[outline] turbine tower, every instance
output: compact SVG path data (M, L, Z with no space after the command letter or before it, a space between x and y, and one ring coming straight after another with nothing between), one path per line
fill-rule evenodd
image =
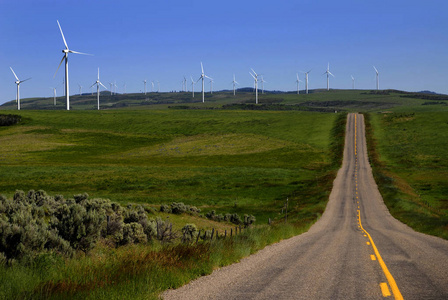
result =
M329 62L327 68L326 72L323 73L324 76L326 73L327 77L327 91L329 91L329 75L334 76L332 77L336 77L329 71Z
M373 67L376 73L376 89L379 90L379 73L377 69L376 69L374 65Z
M233 88L233 94L235 97L235 84L240 84L235 80L235 76L233 73L233 82L232 80Z
M65 60L65 90L66 98L67 110L70 110L69 91L68 69L68 53L72 53L86 55L90 55L92 54L83 53L71 50L69 48L66 41L61 27L58 21L57 19L57 21L64 43L66 48L61 51L65 54L64 55L56 71L54 76L55 76L63 61Z
M205 75L202 63L201 61L201 68L202 72L200 77L199 78L196 82L197 82L202 79L202 101L204 104L205 100L204 83L204 79L207 78L211 80L213 80L213 79L209 77L206 75Z
M306 78L305 77L306 81L305 79L306 89L306 94L308 94L308 74L312 71L310 70L307 72L302 72L305 74Z
M91 88L92 87L96 84L97 86L97 107L98 111L100 109L99 102L100 89L100 85L104 87L107 91L107 89L101 82L99 78L99 67L98 70L98 77L96 82L92 84Z
M298 73L296 73L297 81L296 79L297 87L297 94L299 94L299 82L301 82L301 80L299 78Z
M157 93L158 92L159 94L160 90L160 83L157 79L158 89Z
M355 80L353 76L351 74L352 82L352 89L355 89Z
M147 80L146 79L143 81L144 85L144 93L146 96L146 86Z
M213 92L213 79L210 79L210 94L214 93Z
M256 104L258 104L258 75L251 67L251 69L253 73L249 72L252 77L254 78L254 82L256 98Z
M264 82L267 82L265 81L264 81L263 76L261 76L262 90L262 94L264 94Z
M53 90L54 104L56 107L56 96L57 98L56 92L56 88L55 87L51 87L49 88Z
M30 79L32 78L30 78L20 81L15 73L12 68L11 66L10 68L16 79L15 84L16 82L17 88L16 100L17 104L18 110L20 110L20 95L19 91L20 85L21 83Z
M151 81L151 92L155 91L154 90L154 81Z
M192 84L192 98L194 98L194 86L195 82L192 77L193 76L190 76Z

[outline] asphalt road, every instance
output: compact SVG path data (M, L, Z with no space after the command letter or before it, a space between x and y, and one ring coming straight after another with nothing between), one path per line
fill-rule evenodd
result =
M416 232L392 217L384 204L373 177L367 156L363 115L351 113L348 117L343 165L339 171L325 212L319 221L306 233L267 247L240 262L216 271L176 290L167 291L163 295L163 299L385 299L448 299L448 241Z

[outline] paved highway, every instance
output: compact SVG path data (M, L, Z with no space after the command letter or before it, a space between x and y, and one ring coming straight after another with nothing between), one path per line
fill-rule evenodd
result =
M268 247L236 264L218 270L176 290L167 291L163 295L164 299L351 299L448 299L448 241L416 232L392 217L384 204L373 178L367 156L364 121L363 116L359 114L348 115L343 165L339 171L324 214L308 232Z

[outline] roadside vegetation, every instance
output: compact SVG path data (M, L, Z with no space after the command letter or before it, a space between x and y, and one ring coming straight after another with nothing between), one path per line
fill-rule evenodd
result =
M448 137L448 113L441 111L436 112L401 112L386 114L374 114L366 115L366 125L369 155L375 178L385 202L393 216L418 231L448 239L448 154L446 144Z

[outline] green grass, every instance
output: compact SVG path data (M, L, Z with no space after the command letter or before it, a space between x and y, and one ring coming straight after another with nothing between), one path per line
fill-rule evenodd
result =
M373 159L374 171L376 179L379 184L383 197L390 211L395 217L419 231L448 239L448 151L446 144L448 137L448 112L426 112L382 114L375 114L370 116L370 154Z
M188 110L113 110L109 111L20 111L24 121L21 125L0 129L0 143L7 145L0 150L0 158L3 168L0 178L0 191L11 197L15 190L43 189L50 194L61 194L67 197L83 192L89 193L91 197L107 198L123 204L131 202L158 204L176 201L203 207L206 211L208 207L217 208L223 212L253 213L262 222L266 222L269 217L273 218L280 209L278 201L282 201L302 187L303 183L318 176L330 165L329 153L330 133L336 115L300 112L283 112Z

